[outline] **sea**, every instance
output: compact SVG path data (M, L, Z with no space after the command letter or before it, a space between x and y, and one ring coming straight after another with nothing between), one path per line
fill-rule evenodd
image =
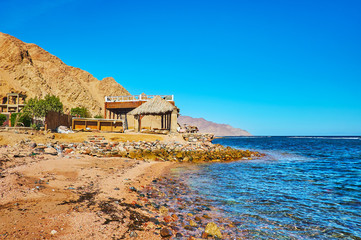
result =
M232 231L238 231L243 239L361 239L361 137L340 137L227 137L215 139L214 143L241 149L248 149L266 153L265 157L253 160L245 160L228 163L201 164L194 168L183 168L178 176L185 180L191 189L214 206L225 217L239 223Z

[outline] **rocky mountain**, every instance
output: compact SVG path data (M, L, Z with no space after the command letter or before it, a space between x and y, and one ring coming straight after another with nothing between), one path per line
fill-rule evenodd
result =
M81 106L88 108L92 115L103 114L104 102L105 95L129 95L129 92L111 77L105 78L100 81L87 72L80 69L66 65L60 59L34 44L25 43L18 39L7 34L0 33L0 101L10 92L14 92L26 94L28 98L35 97L42 97L49 93L58 96L64 105L64 112L69 112L71 108Z
M214 136L252 136L250 133L244 130L237 128L235 128L229 125L225 124L220 124L205 120L206 119L200 118L194 118L187 116L179 116L178 121L178 123L182 126L185 124L193 126L197 126L199 130L199 132L204 133L212 133L216 135Z

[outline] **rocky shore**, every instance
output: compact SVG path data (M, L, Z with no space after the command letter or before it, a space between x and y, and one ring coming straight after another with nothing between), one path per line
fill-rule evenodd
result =
M191 162L195 163L204 162L221 162L255 158L263 156L261 153L247 150L240 150L211 143L211 138L192 138L186 135L185 139L190 141L176 142L178 141L164 142L158 140L154 141L110 142L105 140L104 136L95 135L88 137L88 140L78 143L68 143L50 142L46 144L38 144L30 140L22 141L17 148L22 150L14 155L26 156L30 154L34 155L39 154L46 154L63 156L67 156L77 154L89 155L99 157L125 157L140 160L162 161L181 162Z
M0 239L46 239L50 238L61 239L231 239L241 236L236 233L238 224L218 215L216 210L206 201L202 199L190 190L185 183L174 179L167 172L169 168L184 164L221 161L229 161L261 157L259 152L243 151L212 144L210 136L186 136L183 141L128 141L122 142L108 141L104 135L89 135L86 140L79 142L60 142L50 135L46 135L47 142L38 143L33 139L24 138L15 145L0 145Z

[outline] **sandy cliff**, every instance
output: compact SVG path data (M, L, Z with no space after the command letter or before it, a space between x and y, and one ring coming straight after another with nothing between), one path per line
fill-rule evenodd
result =
M0 33L0 100L10 91L25 93L28 97L42 97L49 93L59 96L64 105L64 111L67 112L74 107L83 106L89 109L92 115L103 114L104 102L105 95L129 95L129 92L111 77L105 78L100 81L87 72L80 69L66 65L60 59L34 44L25 43L18 39L7 34Z
M235 128L229 125L225 124L220 124L208 121L202 118L194 118L187 116L179 116L178 121L180 125L186 124L196 126L198 127L201 133L212 133L216 135L214 136L252 136L250 133L244 130L237 128Z

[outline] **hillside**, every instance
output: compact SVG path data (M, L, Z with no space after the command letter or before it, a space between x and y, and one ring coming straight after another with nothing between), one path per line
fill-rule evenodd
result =
M194 126L197 126L200 132L203 133L212 133L216 135L214 136L252 136L250 133L244 130L237 128L235 128L229 125L225 124L220 124L205 120L206 119L200 118L194 118L187 116L179 116L178 121L178 123L182 125L186 124Z
M105 78L100 81L87 72L77 68L66 65L60 59L34 44L25 43L18 39L7 34L0 33L0 100L10 92L16 92L26 94L29 98L37 96L42 97L49 93L59 96L64 105L64 111L68 112L72 107L83 106L89 109L92 115L103 114L104 102L105 95L129 95L129 92L111 77Z

